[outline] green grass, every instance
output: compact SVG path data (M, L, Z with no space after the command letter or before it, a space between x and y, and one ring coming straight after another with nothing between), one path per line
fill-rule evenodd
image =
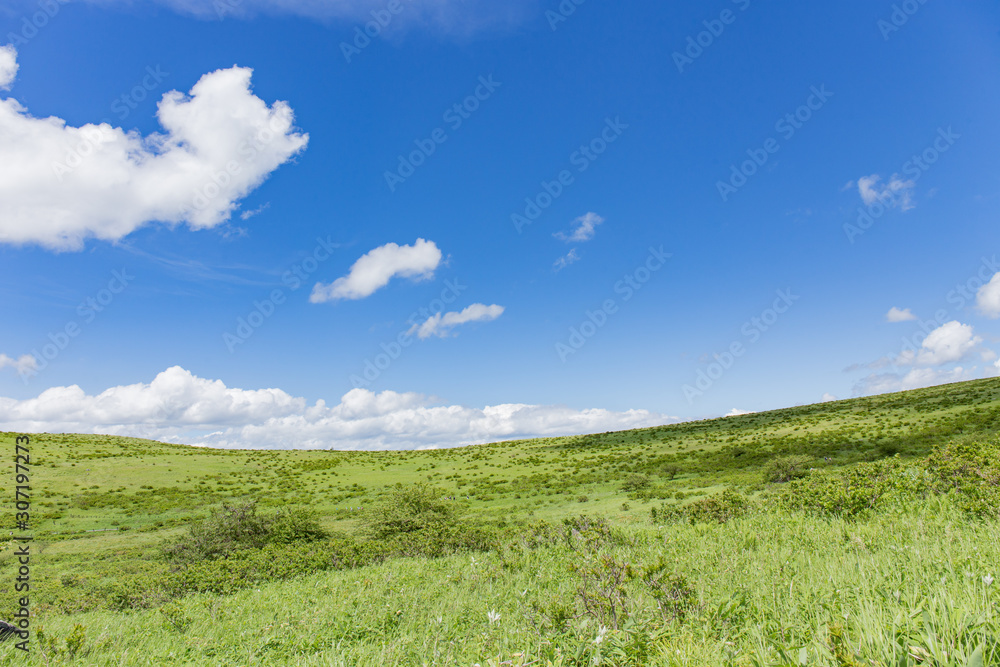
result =
M835 472L897 454L902 463L921 461L935 447L954 440L993 439L1000 430L1000 380L992 379L888 395L652 429L418 452L219 451L109 436L32 435L33 630L44 630L27 662L8 644L0 648L0 664L258 664L351 665L594 664L777 664L870 665L975 665L974 651L998 642L997 583L987 586L982 577L998 576L998 523L967 516L950 497L937 496L851 519L775 509L756 511L727 523L651 523L651 508L677 508L731 488L760 499L773 495L763 478L775 459L794 455L810 468ZM365 567L341 569L291 563L309 552L320 562L332 545L297 545L274 551L275 571L301 577L243 582L228 594L134 597L171 576L161 545L183 538L192 523L225 501L256 498L262 511L308 505L334 535L356 535L364 518L395 483L439 486L472 525L497 527L491 547L432 559L382 554ZM607 519L614 536L584 546L561 538L531 540L528 525L582 515ZM637 573L654 565L691 590L667 605ZM604 604L620 605L630 618L596 642ZM0 571L13 580L13 542L0 543ZM0 614L13 612L14 593L0 593ZM13 456L15 434L0 434L0 442ZM636 576L609 583L627 564ZM5 496L3 515L13 517L12 501ZM83 642L70 659L66 641L79 643Z

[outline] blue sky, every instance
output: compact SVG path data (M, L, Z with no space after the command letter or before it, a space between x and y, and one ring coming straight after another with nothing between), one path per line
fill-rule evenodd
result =
M0 10L0 125L0 277L5 314L0 339L0 429L116 432L227 446L416 447L627 427L775 408L997 374L1000 283L995 230L999 201L1000 13L994 3L766 3L750 0L687 3L511 2L501 12L477 1L330 2L321 10L299 0L228 0L221 19L210 2L16 1ZM392 18L368 44L353 40L372 15ZM243 342L232 342L257 305L268 314ZM408 344L388 363L378 355L409 331ZM529 199L546 205L528 225L524 217ZM438 319L428 322L443 292L451 299ZM399 165L424 146L412 174Z

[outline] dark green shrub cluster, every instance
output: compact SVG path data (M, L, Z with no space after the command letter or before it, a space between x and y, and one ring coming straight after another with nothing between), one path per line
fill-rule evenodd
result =
M926 496L928 486L921 467L905 464L898 457L878 461L858 464L842 472L835 473L815 472L804 478L790 482L775 498L776 505L785 509L804 510L832 516L853 517L879 509L891 503Z
M933 481L934 490L939 493L947 493L954 496L959 507L965 511L980 516L997 516L1000 512L1000 441L986 442L956 442L937 449L927 458L926 467Z
M384 499L365 511L360 520L361 535L375 542L389 554L396 556L416 556L437 557L460 551L481 551L493 548L499 541L503 527L486 521L467 519L464 515L464 506L446 497L444 490L423 484L407 486L396 484Z
M748 513L754 508L750 500L738 492L728 488L723 493L682 506L662 506L658 509L655 507L651 509L651 517L654 523L662 522L680 521L694 523L724 523Z
M300 541L313 541L323 539L328 536L321 527L315 514L309 509L287 508L267 516L258 515L255 500L239 504L223 504L221 508L213 510L212 515L207 519L192 525L188 534L177 542L163 547L170 560L185 563L222 558L236 551L248 549L259 549L269 544L287 544Z
M784 483L806 476L809 472L808 466L811 461L808 457L802 456L788 456L775 459L770 462L765 469L764 474L764 483Z
M837 473L814 472L804 478L789 483L775 498L776 505L788 509L797 509L844 517L853 517L894 504L908 504L935 494L952 496L962 510L980 516L996 516L1000 505L1000 447L997 442L969 442L952 443L936 447L926 459L908 463L898 457L860 464Z

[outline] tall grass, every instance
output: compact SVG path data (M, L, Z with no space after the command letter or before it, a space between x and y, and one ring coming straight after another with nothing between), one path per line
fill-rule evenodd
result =
M997 575L1000 524L969 517L944 496L854 521L788 512L762 512L724 523L677 524L612 530L609 536L584 543L570 531L539 537L524 533L491 552L433 559L404 558L354 570L327 572L286 582L272 583L226 596L199 594L186 597L167 607L123 613L104 612L37 618L51 647L26 661L6 650L0 664L81 664L332 665L645 664L668 665L906 665L965 666L999 664L1000 617ZM662 613L662 602L638 575L625 581L619 595L626 612L617 631L584 609L583 595L603 591L599 580L581 576L578 565L603 559L638 570L658 563L685 579L692 592L689 611L681 616ZM87 637L72 660L64 643L78 625Z

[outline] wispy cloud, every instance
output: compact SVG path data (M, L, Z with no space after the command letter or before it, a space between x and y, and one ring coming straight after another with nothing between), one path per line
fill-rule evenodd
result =
M432 336L444 337L448 335L453 328L471 322L487 322L495 320L501 316L505 310L503 306L477 303L470 306L459 312L438 313L419 324L415 324L409 331L410 334L416 333L420 339L426 339Z
M892 307L886 315L886 321L892 323L897 323L916 320L917 318L911 311L910 309L900 309L897 307Z
M589 212L574 221L574 226L570 232L557 232L553 234L554 237L568 243L576 243L585 242L593 239L596 233L596 227L605 221L602 217L593 212Z
M385 32L396 32L413 27L428 28L439 32L467 35L484 30L511 27L520 23L535 11L536 0L507 0L503 2L488 0L402 0L398 5L399 11L389 13L387 0L211 0L153 0L157 4L168 7L179 13L202 19L213 20L236 18L251 19L260 15L291 15L327 22L368 22L390 14L391 21L382 20ZM134 0L83 0L90 3L110 7L132 5Z
M894 173L887 184L880 184L881 178L877 173L869 176L859 178L857 183L859 193L864 203L869 206L877 202L905 211L913 208L912 193L916 183L912 180L903 180Z
M346 275L329 284L316 283L310 298L311 303L319 303L342 300L359 300L367 297L388 284L392 278L399 276L416 281L432 278L442 259L442 254L434 242L418 238L414 245L399 245L395 243L389 243L374 249L357 260Z
M565 255L557 259L554 263L554 269L556 272L560 271L581 258L574 247Z
M21 376L35 370L39 366L36 358L29 354L25 354L17 358L13 358L5 354L0 354L0 370L7 368L11 368L18 372Z

